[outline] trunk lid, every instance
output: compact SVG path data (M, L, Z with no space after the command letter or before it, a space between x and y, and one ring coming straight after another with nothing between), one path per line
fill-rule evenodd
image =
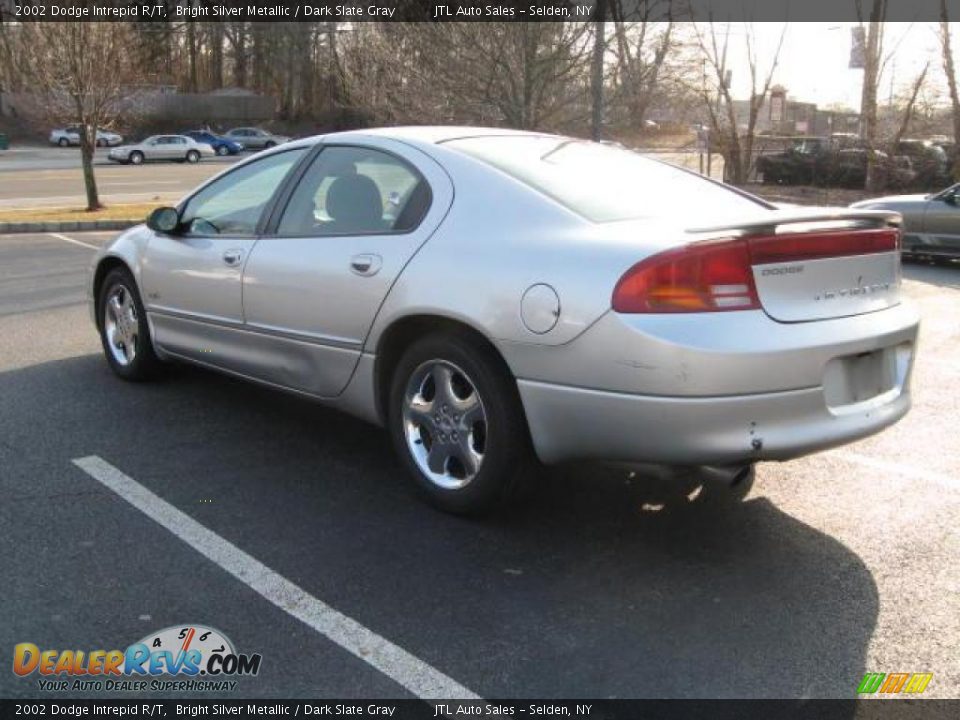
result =
M753 278L761 305L768 315L781 322L803 322L868 313L891 307L900 302L900 217L896 212L871 210L791 209L771 212L763 217L740 222L691 229L687 232L706 239L740 237L747 241L750 251Z

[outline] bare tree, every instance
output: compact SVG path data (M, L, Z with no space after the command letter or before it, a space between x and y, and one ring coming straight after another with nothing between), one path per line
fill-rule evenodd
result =
M627 124L635 128L642 128L648 110L659 88L668 56L674 48L674 25L670 13L671 3L667 0L617 0L612 7L616 58L613 101L625 112Z
M344 83L351 107L368 110L378 121L461 122L500 124L523 129L556 128L580 112L586 120L584 76L591 46L588 41L591 23L497 23L471 22L409 25L401 23L365 23L352 34L343 52Z
M866 24L863 7L863 0L855 0L857 16L865 35L864 56L864 73L861 97L861 137L867 149L867 167L865 188L870 191L876 191L880 185L880 169L876 151L879 143L878 132L878 89L883 68L885 64L883 50L887 4L888 0L870 0L871 4L868 18Z
M731 86L730 48L731 28L728 22L720 32L712 20L708 25L708 30L705 34L697 24L693 25L702 60L700 92L710 123L712 137L724 158L724 172L726 180L737 185L746 182L752 167L757 123L760 111L767 99L785 37L787 26L783 26L772 58L765 72L761 72L757 55L755 34L752 24L743 23L745 49L750 82L750 94L746 102L746 117L744 121L732 96Z
M604 107L605 59L607 45L606 30L607 0L596 0L596 5L594 10L593 49L591 64L591 136L593 140L601 140L603 133Z
M127 23L65 22L35 22L6 27L0 40L3 61L17 68L18 90L32 93L36 101L27 109L29 114L53 123L75 123L80 129L80 148L88 211L101 208L93 165L97 130L111 127L121 114L131 112L130 95L141 76L131 48L137 46L130 27Z
M891 154L895 153L897 147L906 134L913 119L915 109L920 92L925 82L929 69L930 64L928 62L912 83L905 99L902 111L895 131L889 143Z
M946 0L941 0L940 7L940 21L939 30L943 67L951 103L954 142L953 175L955 180L960 180L960 94L958 94L958 82L951 41L951 30Z

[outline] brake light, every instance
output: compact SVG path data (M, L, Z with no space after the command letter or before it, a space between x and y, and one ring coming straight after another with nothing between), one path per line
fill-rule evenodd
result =
M748 241L751 260L755 265L808 260L899 251L900 247L900 231L895 228L878 229L789 233L776 235L751 237Z
M759 309L760 305L752 274L750 251L746 239L737 239L694 243L649 257L630 268L617 283L612 298L613 310L622 313L664 313L709 312Z

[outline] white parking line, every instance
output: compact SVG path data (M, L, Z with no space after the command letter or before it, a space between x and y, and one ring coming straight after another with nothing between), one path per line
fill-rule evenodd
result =
M258 593L277 607L298 619L390 678L421 699L481 699L477 695L438 670L314 597L162 499L99 457L90 456L72 460L75 465L196 550Z
M59 233L47 233L52 237L77 245L95 250L101 249L98 246L80 241Z
M856 464L889 473L900 475L904 477L927 481L945 486L952 489L960 488L960 479L944 474L919 469L908 465L876 459L862 454L840 450L827 452L828 455L849 463Z

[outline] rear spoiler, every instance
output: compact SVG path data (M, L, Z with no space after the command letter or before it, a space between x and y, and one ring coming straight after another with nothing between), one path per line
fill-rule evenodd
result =
M895 211L881 210L865 210L841 208L836 209L814 208L808 211L792 209L774 210L767 215L742 221L687 229L686 233L697 234L735 232L740 235L775 234L777 228L791 224L814 223L847 222L854 221L870 227L894 226L899 227L902 221L901 215Z

